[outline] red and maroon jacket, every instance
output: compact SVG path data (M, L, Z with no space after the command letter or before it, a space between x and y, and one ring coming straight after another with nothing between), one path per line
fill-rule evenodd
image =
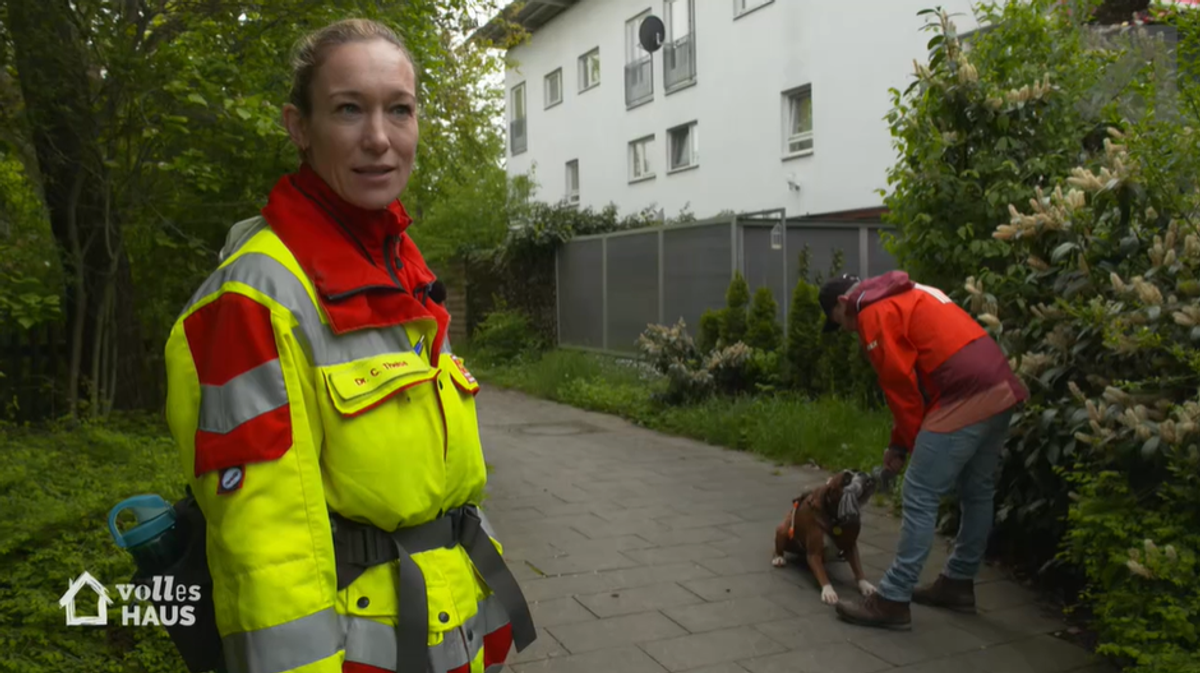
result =
M857 316L857 329L861 343L876 372L894 418L891 446L911 453L916 436L931 415L942 409L956 408L953 419L943 412L937 431L948 431L979 420L979 415L997 413L1026 400L1029 393L1010 368L1004 353L977 321L939 289L916 283L903 271L894 271L862 281L848 292L850 314Z

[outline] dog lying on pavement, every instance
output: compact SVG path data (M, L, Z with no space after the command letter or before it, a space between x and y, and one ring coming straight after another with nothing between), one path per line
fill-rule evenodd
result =
M792 553L804 558L821 587L821 598L824 603L832 605L838 602L838 596L831 584L824 565L826 550L833 548L848 561L858 586L863 595L870 595L877 590L866 578L862 568L857 542L861 527L861 510L877 489L876 479L867 473L848 470L833 475L822 485L794 499L790 510L775 532L775 550L772 563L776 568L786 565L785 553Z

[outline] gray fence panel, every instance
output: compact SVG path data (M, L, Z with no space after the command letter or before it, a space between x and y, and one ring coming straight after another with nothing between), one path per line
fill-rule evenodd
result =
M658 323L658 230L651 230L646 233L611 237L607 242L608 324L608 349L623 352L635 352L637 339L649 325Z
M884 230L877 228L871 228L868 234L871 239L871 246L869 252L869 274L873 276L900 268L894 256L885 249L882 234Z
M664 229L664 304L663 319L665 324L673 326L681 317L685 320L690 334L694 336L698 333L700 316L708 309L719 309L725 305L725 295L732 276L732 257L730 224L724 223L709 226Z
M743 228L743 242L744 276L749 286L752 300L755 292L761 287L767 287L776 301L776 318L782 325L783 317L783 307L790 295L790 288L785 288L784 267L784 249L775 250L771 249L771 227L754 226Z
M601 348L603 329L602 239L569 242L560 248L558 273L559 339L562 344L586 347Z
M735 261L731 227L728 221L680 227L654 228L643 232L572 241L560 249L558 263L559 338L561 345L596 348L625 353L636 353L636 339L649 325L660 321L670 326L682 318L693 336L697 334L701 315L707 310L723 308ZM737 226L738 263L752 292L763 286L770 288L777 302L777 316L782 322L799 274L799 256L806 243L810 252L809 281L828 276L835 248L843 251L843 272L876 275L896 268L895 260L882 246L880 224L788 223L784 249L771 249L771 225L742 223ZM866 231L866 269L861 269L862 231ZM658 236L662 234L661 254Z
M821 228L807 226L789 228L787 232L787 248L789 256L788 273L788 286L793 289L799 278L799 260L805 244L809 246L809 271L807 281L814 282L818 274L823 279L828 279L833 257L833 249L841 248L844 258L842 272L858 273L859 263L859 232L857 228Z

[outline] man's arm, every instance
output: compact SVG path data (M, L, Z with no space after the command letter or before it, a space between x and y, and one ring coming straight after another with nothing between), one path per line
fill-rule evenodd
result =
M343 656L335 610L336 574L329 520L324 499L317 447L307 416L311 411L303 393L306 363L291 333L295 321L287 310L238 283L202 298L186 311L171 332L166 349L168 388L167 416L191 490L206 519L208 562L212 574L215 615L230 673L269 670L284 673L341 673Z
M918 432L925 414L925 401L921 392L915 368L917 356L916 350L908 339L902 319L895 307L887 303L871 307L858 317L858 327L868 358L875 370L893 416L893 429L891 435L890 446L911 453Z

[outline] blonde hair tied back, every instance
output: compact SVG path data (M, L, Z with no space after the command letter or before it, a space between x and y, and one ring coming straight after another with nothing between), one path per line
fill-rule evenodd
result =
M317 72L331 51L335 48L349 43L376 40L383 40L399 49L413 67L415 77L417 69L415 60L401 37L388 26L369 19L346 19L331 24L311 33L299 40L294 50L292 61L293 79L289 102L298 108L306 119L312 112L312 84Z

